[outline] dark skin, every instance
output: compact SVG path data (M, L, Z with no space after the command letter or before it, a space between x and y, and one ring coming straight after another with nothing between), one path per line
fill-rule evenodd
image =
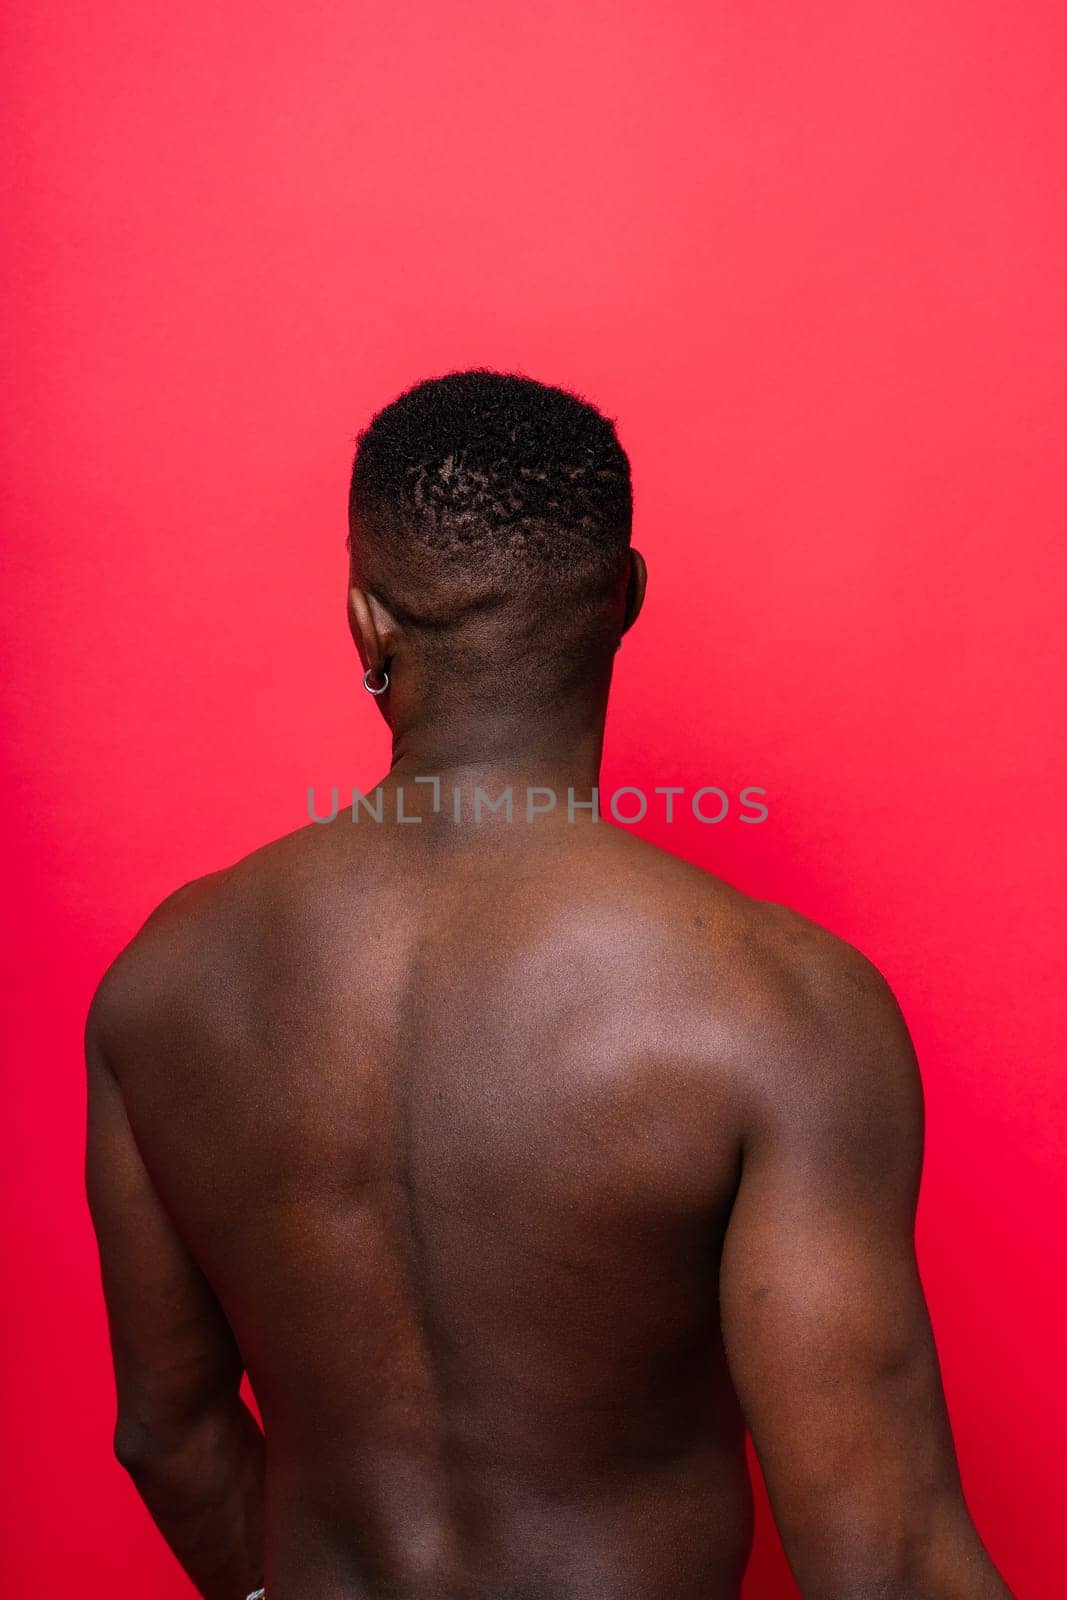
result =
M395 734L381 824L343 810L170 897L105 976L89 1017L88 1185L112 1333L119 1406L116 1449L159 1527L205 1600L239 1600L263 1583L275 1600L737 1600L751 1535L743 1427L750 1426L788 1556L806 1600L1003 1600L1008 1594L974 1530L964 1503L912 1241L922 1142L922 1093L908 1034L885 983L860 954L790 911L755 901L582 810L567 820L565 793L587 800L598 771L611 659L592 664L578 692L535 708L489 693L469 671L436 678L388 602L389 573L357 539L348 610L362 665L391 678L379 704ZM645 568L636 555L612 603L620 636L640 610ZM512 785L517 815L470 817L475 786L494 798ZM554 787L561 805L526 822L526 785ZM474 659L491 660L497 622L475 620ZM238 1394L247 1370L262 1412L266 1440Z

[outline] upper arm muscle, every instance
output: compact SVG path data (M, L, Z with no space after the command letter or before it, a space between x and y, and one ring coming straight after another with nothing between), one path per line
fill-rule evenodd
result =
M179 1429L240 1384L242 1364L233 1336L211 1289L175 1231L146 1172L131 1131L119 1086L105 1059L91 1015L87 1036L88 1101L86 1187L99 1249L117 1383L120 1417L158 1437Z
M958 1494L958 1481L934 1347L914 1256L912 1232L922 1144L921 1091L910 1044L888 990L849 953L844 973L805 992L790 1020L778 1059L758 1071L759 1088L743 1153L742 1178L726 1239L722 1271L722 1316L731 1369L752 1432L784 1542L800 1581L825 1577L828 1563L849 1572L880 1561L876 1577L908 1559L904 1545L922 1541L939 1502Z

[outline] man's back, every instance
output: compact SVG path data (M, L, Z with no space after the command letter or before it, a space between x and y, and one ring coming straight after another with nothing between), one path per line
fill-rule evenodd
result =
M748 1552L749 1512L741 1414L725 1368L718 1317L718 1263L739 1171L745 1080L743 1013L775 989L790 1003L781 913L755 907L715 880L604 824L497 822L473 831L431 814L415 826L339 819L306 829L168 901L109 980L114 1003L143 1010L116 1067L134 1135L163 1202L219 1299L252 1377L269 1441L268 1504L274 1507L272 1595L455 1594L557 1597L732 1596Z
M755 904L583 810L597 778L615 653L642 606L646 567L631 543L630 467L610 422L579 398L521 377L476 371L421 383L380 412L359 440L349 499L349 622L365 678L393 736L382 818L314 825L167 902L104 981L89 1022L88 1178L119 1390L116 1450L204 1600L237 1600L265 1582L272 1600L734 1600L750 1539L741 1416L751 1428L789 1558L806 1597L839 1600L1005 1600L963 1502L911 1237L921 1158L921 1092L908 1036L887 988L860 955L787 912ZM265 1439L238 1394L247 1369L262 1409ZM510 788L519 795L514 822L494 806Z

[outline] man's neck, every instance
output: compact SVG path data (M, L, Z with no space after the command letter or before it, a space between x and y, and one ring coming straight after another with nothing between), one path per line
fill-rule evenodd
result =
M549 722L511 715L505 710L412 725L394 731L392 764L382 787L394 790L403 787L405 811L414 814L460 807L464 815L470 815L480 792L482 805L511 790L517 815L525 815L530 804L538 817L554 814L567 817L569 804L588 802L598 782L604 731L604 707L582 709L577 707Z
M577 741L488 741L484 739L395 742L389 777L390 782L412 781L417 777L436 777L446 784L561 784L589 787L598 782L603 736L602 728Z

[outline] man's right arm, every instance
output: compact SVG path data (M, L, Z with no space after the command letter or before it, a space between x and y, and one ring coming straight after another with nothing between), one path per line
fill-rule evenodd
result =
M974 1528L963 1497L932 1335L914 1255L913 1228L922 1152L922 1093L912 1048L898 1010L884 982L858 953L812 930L811 960L778 1036L753 1058L740 1184L724 1247L721 1287L723 1330L733 1378L752 1433L783 1544L805 1600L1011 1600Z

